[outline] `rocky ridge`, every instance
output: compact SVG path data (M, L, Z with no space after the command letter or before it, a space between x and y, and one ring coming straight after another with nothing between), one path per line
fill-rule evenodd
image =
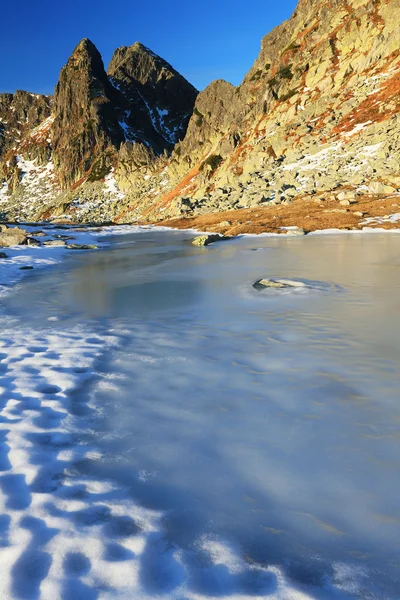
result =
M222 80L214 82L198 95L167 63L139 44L116 51L109 67L107 84L103 75L100 106L94 110L100 142L93 134L82 138L93 142L78 151L80 170L72 177L74 190L68 190L40 214L84 220L146 221L155 222L174 218L189 220L210 213L236 210L267 211L272 219L278 209L301 201L314 203L314 210L331 211L331 215L350 212L360 219L350 227L359 227L363 219L373 217L373 201L392 197L395 210L400 187L400 24L396 15L400 14L400 0L331 0L318 3L300 0L293 16L266 36L255 64L238 88ZM97 180L90 176L94 169L93 149L99 147L102 159ZM111 121L101 121L101 111L113 106ZM19 216L21 202L15 201L9 214ZM368 214L356 208L361 202L368 206ZM53 133L55 128L57 108L53 108ZM57 156L57 135L51 151ZM76 156L65 163L77 164ZM60 172L59 163L55 160L56 174ZM74 171L65 166L67 177ZM88 164L81 163L86 155Z
M77 220L93 219L93 211L98 210L98 220L104 220L125 195L116 184L114 173L117 164L121 172L127 164L125 187L129 187L129 175L143 165L155 165L171 152L175 143L184 137L198 91L165 61L141 44L136 43L129 48L123 47L116 50L106 73L100 53L90 40L82 39L61 71L53 98L46 98L45 109L39 113L39 101L42 97L22 92L0 96L0 212L7 219L36 219L59 216L67 211ZM36 99L37 109L33 114L32 99Z

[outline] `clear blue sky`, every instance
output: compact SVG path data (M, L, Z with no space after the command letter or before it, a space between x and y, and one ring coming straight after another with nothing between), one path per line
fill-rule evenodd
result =
M297 4L297 0L281 0L277 2L268 0L204 0L200 2L184 0L110 0L106 3L102 0L19 0L17 4L4 1L1 12L0 57L0 92L13 92L17 89L23 89L37 93L52 93L61 69L74 48L83 37L88 37L97 47L102 55L106 68L115 47L140 41L169 62L200 90L214 79L223 78L237 85L251 66L259 51L261 38L275 26L290 16Z

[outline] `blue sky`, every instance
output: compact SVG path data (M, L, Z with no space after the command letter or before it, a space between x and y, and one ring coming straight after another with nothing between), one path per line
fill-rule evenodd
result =
M297 4L296 0L284 0L272 2L267 0L213 0L192 1L176 0L170 2L159 0L126 1L120 0L70 0L58 2L53 0L21 0L15 5L11 2L5 2L1 10L0 61L0 92L13 92L17 89L25 89L37 93L52 93L61 68L74 48L83 37L89 37L102 54L106 67L115 48L122 45L130 45L139 40L169 62L198 88L202 89L215 78L227 79L237 86L251 66L259 51L261 38L276 25L290 16Z

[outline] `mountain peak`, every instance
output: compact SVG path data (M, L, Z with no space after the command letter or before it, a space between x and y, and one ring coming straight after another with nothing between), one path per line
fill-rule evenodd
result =
M108 80L101 55L94 44L85 37L79 43L61 71L60 78L55 90L53 105L52 143L53 149L53 158L62 187L67 187L91 172L94 154L104 168L106 163L105 150L115 151L122 140L122 135L112 107L115 97L115 91Z
M163 68L173 72L174 70L170 64L140 42L136 41L132 46L121 46L115 50L111 59L108 69L108 74L113 78L121 67L125 69L127 68L135 79L142 79L148 75L152 70L159 70Z
M75 48L72 54L72 56L73 56L78 53L84 52L90 55L100 55L100 54L97 48L93 42L87 38L83 38L78 44Z

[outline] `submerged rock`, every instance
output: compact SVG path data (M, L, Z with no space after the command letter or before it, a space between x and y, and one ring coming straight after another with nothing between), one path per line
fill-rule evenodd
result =
M305 287L304 283L296 281L284 279L260 279L253 284L254 288L260 291L269 288L277 289L288 288L296 288Z
M196 237L192 242L193 245L200 246L206 246L219 241L225 241L231 239L229 236L224 236L220 234L208 234L210 235L205 235Z
M0 252L0 259L4 259L8 258L8 255L6 253L2 252Z

